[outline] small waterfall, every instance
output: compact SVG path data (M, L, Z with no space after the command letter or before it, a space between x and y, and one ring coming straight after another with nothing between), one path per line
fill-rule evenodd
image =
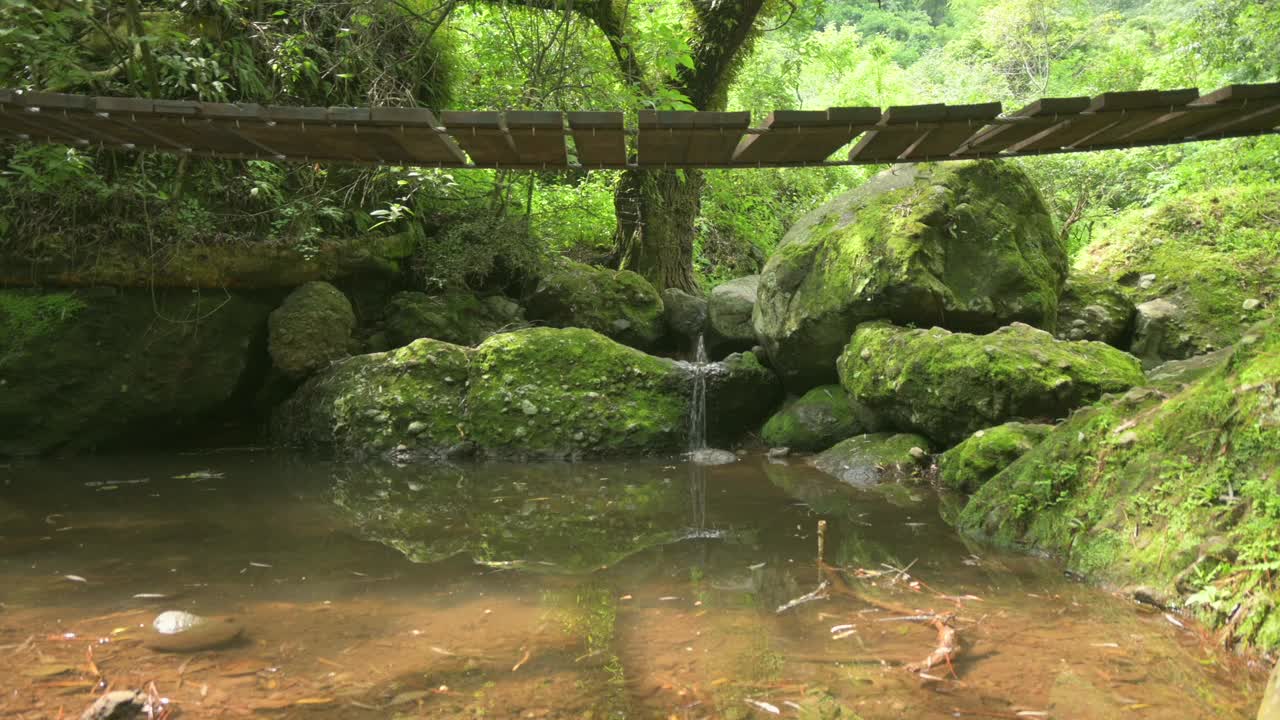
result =
M695 356L692 368L693 382L690 405L688 449L691 455L707 448L706 437L706 378L708 369L707 356L703 336L699 335L696 342Z
M738 459L735 454L729 451L709 448L707 442L707 380L709 375L716 370L717 364L708 362L704 339L700 334L696 344L694 362L690 365L693 384L690 401L688 455L689 460L696 465L719 465L734 462Z

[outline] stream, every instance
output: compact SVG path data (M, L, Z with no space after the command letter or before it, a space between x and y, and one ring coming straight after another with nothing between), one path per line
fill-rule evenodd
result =
M411 718L1070 718L1252 718L1267 675L1223 651L1190 619L1165 613L1069 578L1053 561L998 552L957 536L942 518L955 502L924 487L888 486L865 492L845 486L797 461L772 461L754 454L718 467L667 459L603 462L400 467L332 462L282 453L240 452L53 460L0 466L0 718L76 718L103 688L136 688L150 682L184 717ZM917 676L904 668L932 651L936 633L852 596L836 594L776 610L818 587L817 521L825 519L824 556L862 596L930 612L954 612L963 650L953 663ZM245 632L227 646L190 653L158 652L145 642L153 618L168 609L235 618Z

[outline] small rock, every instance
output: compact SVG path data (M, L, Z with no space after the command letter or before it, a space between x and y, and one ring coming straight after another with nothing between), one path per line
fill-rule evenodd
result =
M928 454L923 449L917 446L913 446L908 450L908 454L917 461L923 461Z
M240 636L244 627L232 617L215 617L207 618L183 611L166 611L156 617L143 642L150 649L163 652L191 652L213 648L228 644Z
M1244 336L1239 340L1241 345L1249 346L1255 344L1259 339L1257 335L1250 334Z
M410 423L407 429L408 433L415 436L420 434L427 429L428 425L424 422L415 420Z
M872 355L871 350L864 348L860 354L861 359L866 360L870 359Z
M538 408L533 403L526 399L522 401L521 406L522 410L525 414L530 416L538 414Z
M1129 430L1120 435L1116 440L1116 444L1121 447L1130 447L1137 443L1138 437L1135 431Z
M1251 311L1256 309L1261 306L1261 301L1256 298L1250 298L1243 301L1242 308L1246 311Z
M790 449L787 447L775 447L769 449L767 454L769 458L786 458L790 453Z
M1145 274L1140 276L1138 286L1142 289L1148 289L1152 287L1157 277L1155 274Z

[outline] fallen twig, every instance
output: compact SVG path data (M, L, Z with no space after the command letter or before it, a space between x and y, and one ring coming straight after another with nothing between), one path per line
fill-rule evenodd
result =
M814 591L796 598L778 607L775 613L780 614L796 606L816 600L825 599L829 596L828 593L829 584L827 580L823 580Z

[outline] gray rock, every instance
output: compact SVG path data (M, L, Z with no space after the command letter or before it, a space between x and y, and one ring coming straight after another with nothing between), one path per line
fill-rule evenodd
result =
M744 276L722 284L712 290L708 303L710 331L709 343L716 353L749 350L757 341L752 319L754 308L756 304L760 275Z
M239 638L243 631L243 625L231 617L204 617L183 611L166 611L157 616L142 641L148 648L163 652L191 652L224 646Z
M383 333L390 348L401 347L421 338L430 338L460 345L475 345L501 330L514 329L524 324L523 310L519 305L505 297L498 295L481 298L470 292L455 290L436 295L413 291L397 293L386 306L382 319Z
M685 341L685 345L691 347L693 342L705 332L709 313L707 300L687 293L677 288L669 288L661 291L666 322L670 330Z
M1263 698L1258 711L1257 720L1280 720L1280 662L1273 669L1266 687Z
M1261 307L1261 301L1256 298L1248 298L1241 304L1244 311L1251 311Z
M351 333L355 325L355 316L350 302L342 292L328 283L316 281L302 285L289 295L279 307L271 313L268 319L268 347L274 367L292 378L303 378L348 355Z
M1182 319L1183 311L1179 306L1164 298L1157 298L1137 305L1132 342L1128 351L1139 358L1145 368L1153 367L1166 360L1183 359L1197 354L1194 341L1184 329Z
M140 691L119 690L107 693L101 696L81 714L80 720L133 720L143 718L147 705L147 695Z
M528 318L556 327L576 327L594 330L618 342L641 349L652 349L665 334L663 301L657 290L644 278L632 271L616 271L575 262L566 258L561 258L552 263L527 299Z
M1097 275L1076 274L1069 278L1059 299L1057 330L1054 336L1064 340L1092 340L1104 342L1122 349L1127 348L1128 336L1132 328L1135 312L1135 306L1119 283Z

